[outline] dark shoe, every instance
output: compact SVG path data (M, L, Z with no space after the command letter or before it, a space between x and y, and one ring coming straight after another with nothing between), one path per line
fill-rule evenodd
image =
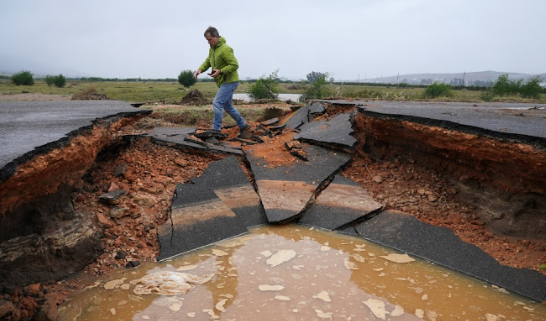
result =
M244 137L245 135L251 127L249 124L246 124L241 130L240 128L240 132L239 137Z

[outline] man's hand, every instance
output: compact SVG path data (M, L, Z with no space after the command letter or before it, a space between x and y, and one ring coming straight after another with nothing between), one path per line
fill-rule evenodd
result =
M212 73L210 74L209 74L212 78L216 78L217 77L221 74L221 70L219 69L213 69Z
M201 72L200 70L197 70L196 72L195 70L194 77L196 80L198 76Z

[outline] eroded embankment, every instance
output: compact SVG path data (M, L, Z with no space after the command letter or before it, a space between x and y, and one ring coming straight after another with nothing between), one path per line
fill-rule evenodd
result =
M91 218L81 213L74 211L71 194L74 189L80 188L82 175L88 170L95 161L97 154L118 135L120 128L132 123L145 115L138 115L118 117L96 121L94 125L69 135L67 141L59 142L57 146L49 146L48 151L31 157L28 161L17 166L13 174L0 184L0 281L0 286L13 286L59 279L80 270L100 254L102 231L96 227Z
M415 162L442 176L451 178L452 183L458 187L460 199L476 207L476 213L489 229L496 233L533 239L546 237L546 214L544 210L546 206L546 176L543 171L546 160L546 150L528 143L502 139L435 126L430 126L382 115L377 117L375 113L358 113L356 125L361 147L374 158L404 162Z

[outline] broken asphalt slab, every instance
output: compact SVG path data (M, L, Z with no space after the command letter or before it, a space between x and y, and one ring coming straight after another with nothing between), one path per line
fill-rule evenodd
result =
M298 129L302 125L308 123L312 121L316 115L323 114L325 111L323 104L319 102L312 102L301 108L300 108L283 123L288 128L294 129Z
M152 110L145 110L132 107L128 102L101 100L103 101L62 101L40 102L0 102L0 157L0 181L4 181L15 172L18 166L38 155L45 154L52 150L67 145L71 138L91 129L96 122L103 121L113 121L119 118L151 114Z
M190 137L195 131L196 129L192 127L156 127L152 132L147 135L151 137L154 142L161 145L165 145L178 148L189 149L214 153L218 153L239 155L243 155L243 153L240 149L218 144L213 144L205 142L201 142L193 141Z
M305 123L299 128L301 132L294 136L294 139L324 146L346 150L350 152L355 149L357 140L351 134L355 132L352 127L354 122L354 116L349 113L344 113L336 116L330 120L326 121L316 121Z
M252 149L247 150L247 157L256 181L257 188L269 222L274 223L284 223L296 219L308 204L319 186L328 178L332 179L334 175L350 162L351 155L341 152L337 152L317 146L307 145L304 150L309 160L308 162L298 160L286 165L273 167L263 158L253 155Z
M522 142L546 148L546 111L539 108L546 108L545 104L507 103L472 103L450 102L401 102L379 101L354 101L332 100L327 103L334 105L358 106L358 111L366 116L383 119L389 118L413 122L429 126L435 126L467 133Z
M205 186L213 190L218 197L242 220L243 224L247 227L262 225L267 223L267 219L258 195L250 183L239 162L235 156L230 156L221 160L211 163L200 177L197 177L191 180L196 185Z
M159 230L159 237L161 248L158 260L162 260L229 238L248 232L247 227L261 225L267 222L264 211L258 196L250 184L238 161L233 155L210 164L201 177L193 178L192 183L178 185L171 209L171 219L161 226Z
M448 228L435 226L422 222L410 215L390 212L384 212L355 227L357 232L365 239L432 262L499 286L511 292L516 293L540 302L546 301L546 275L527 269L518 269L501 265L493 258L474 245L465 243Z
M304 225L316 227L329 230L345 229L354 224L365 219L381 210L383 206L374 200L372 196L358 184L351 180L340 175L336 175L333 181L317 196L315 201L308 210L304 212L298 223Z
M213 191L200 185L188 184L176 186L176 197L173 201L171 209L171 219L159 227L158 233L161 249L157 260L163 260L189 251L194 250L219 241L246 233L248 230L237 216Z

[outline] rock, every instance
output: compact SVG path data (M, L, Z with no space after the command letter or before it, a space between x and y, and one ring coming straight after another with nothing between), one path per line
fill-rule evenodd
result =
M121 250L116 254L115 259L119 260L120 259L124 259L127 255L127 253L125 251Z
M12 302L4 300L0 300L0 318L2 318L10 315L14 312L15 308L15 307Z
M113 226L113 224L103 213L99 212L96 213L96 214L98 221L98 223L99 227L104 228L109 228Z
M140 261L129 261L126 265L125 267L127 268L131 268L136 267L140 265Z
M38 284L33 284L29 285L24 288L24 291L27 296L36 297L38 296L40 292L41 284L37 283Z
M105 203L110 204L116 204L121 196L125 195L127 192L123 189L119 189L100 195L98 199Z
M116 206L110 210L110 216L113 218L119 218L123 217L127 215L129 211L129 208Z
M383 182L383 178L381 176L377 175L373 177L372 180L377 183L381 183Z
M150 208L154 206L156 202L155 201L152 197L147 196L143 195L133 195L133 200L134 198L135 203L141 206Z
M114 171L114 177L125 176L126 168L127 170L127 165L122 163L117 166Z

